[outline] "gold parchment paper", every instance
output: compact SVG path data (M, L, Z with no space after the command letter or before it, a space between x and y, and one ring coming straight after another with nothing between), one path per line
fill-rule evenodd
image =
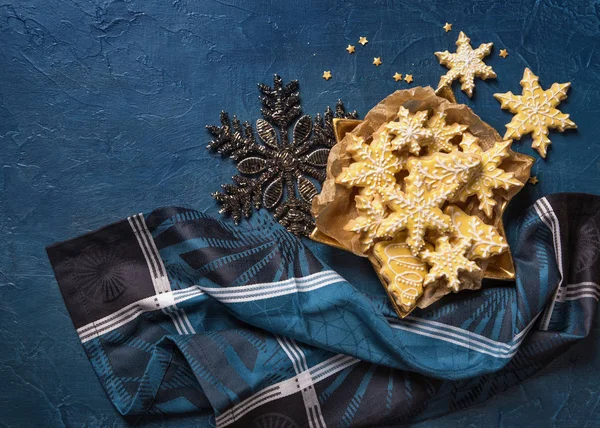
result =
M332 148L328 160L326 180L323 185L321 193L314 198L312 208L319 234L326 236L325 240L338 247L345 249L363 257L369 257L374 266L378 270L377 263L371 255L362 251L358 234L344 230L344 226L358 215L355 205L354 198L356 191L336 183L335 179L341 172L343 168L350 165L352 158L347 151L348 137L345 137ZM502 139L498 132L482 120L466 105L454 103L436 95L432 87L417 87L407 90L399 90L387 97L378 104L366 115L364 120L351 133L368 139L382 124L396 119L399 108L402 106L413 112L425 110L445 112L447 124L457 123L468 125L468 132L479 138L481 147L486 150ZM471 215L476 215L486 223L498 226L502 231L502 213L508 202L523 186L508 190L498 189L494 192L497 203L491 218L487 218L484 213L478 210L478 200L473 196L464 203L455 204ZM515 178L525 184L529 177L533 158L509 150L509 155L499 166L506 171L515 173ZM426 307L449 292L445 287L429 286L424 289L424 293L419 302L419 307ZM481 285L481 277L469 280L465 278L464 289L478 289ZM486 267L483 262L482 269Z

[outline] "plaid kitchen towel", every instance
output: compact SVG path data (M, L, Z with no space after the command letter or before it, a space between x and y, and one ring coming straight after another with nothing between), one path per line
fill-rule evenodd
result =
M220 427L269 427L382 426L422 420L480 402L532 375L590 331L600 293L598 282L600 247L600 197L580 194L558 194L539 199L520 219L511 242L517 275L516 283L490 283L477 291L448 296L436 305L399 320L386 300L367 296L351 278L343 278L319 260L297 239L265 213L258 213L238 227L193 210L169 207L133 216L86 235L49 247L47 251L68 310L84 348L109 397L122 415L197 412L204 424Z

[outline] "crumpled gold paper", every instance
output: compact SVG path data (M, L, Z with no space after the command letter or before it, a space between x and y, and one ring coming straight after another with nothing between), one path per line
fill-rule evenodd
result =
M338 143L331 149L327 167L327 177L320 194L313 199L312 210L316 220L316 226L311 238L317 241L353 252L356 255L369 258L378 273L381 267L371 252L363 252L359 241L360 235L350 231L344 230L344 226L358 215L354 200L356 189L349 189L335 182L335 178L353 161L347 150L349 138L342 138L345 130L366 139L384 123L394 120L400 107L407 108L412 113L423 110L446 113L447 124L458 123L467 125L469 132L480 139L479 143L483 150L487 150L502 139L498 132L478 117L468 106L455 103L451 91L439 90L439 97L431 87L417 87L406 90L399 90L390 95L374 107L365 117L363 121L342 121L333 124L339 128L341 124L345 129L337 129ZM483 277L503 279L514 279L514 269L509 251L491 258L477 261L484 273L477 277L465 275L462 279L461 289L479 289ZM472 196L464 203L454 203L469 215L476 215L486 223L496 226L503 236L502 214L508 202L523 186L508 190L496 189L494 195L497 203L494 208L491 218L487 218L478 208L478 200ZM529 156L509 150L509 156L498 166L507 172L514 172L515 176L523 185L527 182L534 159ZM452 291L446 287L433 284L427 286L417 305L423 309ZM391 299L399 315L403 317L408 315ZM381 280L387 290L385 280L380 276Z

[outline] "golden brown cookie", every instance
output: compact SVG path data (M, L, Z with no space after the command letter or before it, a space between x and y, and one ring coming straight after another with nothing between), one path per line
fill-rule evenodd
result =
M419 154L421 148L432 136L431 131L424 127L428 115L428 111L421 111L411 114L409 110L401 106L398 112L398 120L387 123L385 127L393 137L391 143L394 150L400 150L406 147L413 154Z
M481 156L471 153L463 153L456 150L449 154L438 153L430 156L418 158L420 172L428 188L437 188L442 185L451 187L457 191L464 185L470 181L481 164ZM416 162L412 159L411 162Z
M480 268L476 263L466 258L465 253L471 245L468 239L461 239L455 244L451 244L449 236L445 235L437 239L435 246L435 251L426 250L421 253L421 257L431 268L424 281L425 285L429 284L440 278L445 278L447 286L455 292L460 291L461 282L458 275L462 272L479 272Z
M565 114L556 109L559 103L566 98L570 82L561 84L555 83L547 90L543 90L539 84L539 78L532 73L530 69L526 68L520 84L523 88L522 95L515 95L511 92L494 94L495 98L501 102L501 108L506 109L516 114L506 126L507 130L504 139L513 138L519 139L524 135L531 133L533 138L532 147L538 151L542 157L546 158L547 148L551 143L548 137L549 129L553 128L561 132L567 129L577 128L576 124L569 119L569 114Z
M391 241L386 241L378 242L373 248L373 254L381 266L379 274L385 279L388 291L393 297L399 307L408 314L416 305L423 292L423 281L428 271L426 264L418 257L413 255L406 241L406 233L401 233L398 237Z
M479 201L479 209L483 211L488 217L491 217L493 208L497 204L493 197L493 190L501 188L507 190L517 186L522 188L522 183L514 177L514 173L505 171L499 168L500 163L509 155L508 151L511 145L511 140L503 141L497 143L492 147L484 152L479 145L479 139L466 132L460 145L464 153L470 153L481 157L481 163L474 172L472 178L459 191L456 198L464 202L470 195L476 195Z
M430 148L431 152L451 152L454 148L451 142L453 138L462 134L468 127L468 126L456 123L449 126L446 122L446 114L443 112L436 112L429 120L426 127L431 131L432 137L428 140L427 144Z
M477 49L473 49L470 44L470 39L461 31L456 43L457 49L456 53L451 53L447 51L435 53L441 64L449 68L449 71L441 78L437 89L450 84L456 79L460 79L461 85L461 89L471 98L475 85L474 81L475 77L479 77L484 80L491 78L495 78L496 74L491 67L487 65L483 62L483 58L489 54L494 43L485 43L480 45Z
M503 252L509 247L495 226L485 224L477 216L471 216L467 214L455 205L448 205L444 211L451 219L455 235L459 238L470 241L470 245L465 256L470 260L482 258L485 259Z
M403 167L403 163L402 159L394 154L390 143L388 137L385 133L381 133L369 144L366 143L364 138L349 134L351 141L348 145L348 150L351 154L354 161L350 166L343 169L340 175L336 178L336 182L344 185L347 187L359 187L364 189L360 192L367 196L379 193L382 188L396 183L395 174L399 172Z
M407 230L408 234L407 243L416 257L425 245L424 237L427 229L443 233L451 229L450 218L441 211L441 207L456 191L460 185L465 183L470 177L469 173L464 173L465 167L461 166L460 170L455 166L464 162L473 161L473 156L456 152L450 154L437 153L426 158L413 158L408 161L409 176L405 180L406 186L403 192L399 185L387 187L382 193L383 202L391 209L392 213L382 221L377 232L377 237L393 238L402 230ZM448 165L450 168L440 168L439 165Z
M367 251L373 244L374 239L381 224L385 217L386 211L382 203L379 195L365 196L358 195L355 197L356 207L359 215L348 223L343 229L351 231L361 234L360 241L364 251Z

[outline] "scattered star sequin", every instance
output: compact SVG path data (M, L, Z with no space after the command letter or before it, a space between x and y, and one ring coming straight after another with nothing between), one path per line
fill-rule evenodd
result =
M382 63L381 58L379 57L375 57L373 61L373 64L377 66L381 65Z
M499 55L500 57L505 58L509 55L508 54L507 49L501 49Z
M404 80L408 83L409 83L413 82L413 78L412 74L407 74L404 78Z
M444 26L442 28L446 31L444 32L448 32L452 30L452 24L446 22Z
M347 45L349 46L345 49L347 50L349 54L355 53L355 46L351 45Z
M537 176L531 176L528 180L529 183L533 185L535 185L540 181L537 178Z
M322 78L326 80L328 80L332 78L332 75L330 71L324 71Z
M402 80L403 79L403 75L399 73L396 72L393 76L394 80L397 82Z
M358 43L359 43L364 46L368 43L368 41L366 37L360 37Z

